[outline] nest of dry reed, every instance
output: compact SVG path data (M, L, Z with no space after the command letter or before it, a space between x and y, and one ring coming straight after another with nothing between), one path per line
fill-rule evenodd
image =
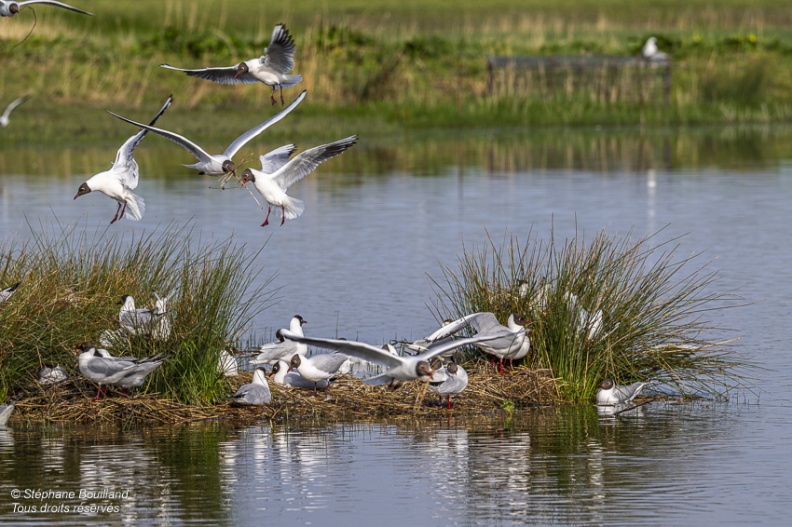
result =
M34 424L46 423L118 423L126 425L155 424L170 424L211 420L252 422L260 420L281 420L307 417L331 420L431 417L448 411L447 406L438 404L438 396L426 389L426 385L418 381L404 383L397 388L365 385L358 377L342 376L333 381L329 396L322 389L316 395L311 391L270 384L272 402L265 406L246 407L223 403L215 405L195 406L181 404L155 394L123 394L110 390L108 397L93 401L95 386L83 381L67 381L51 387L40 387L16 394L19 400L11 422ZM506 375L501 375L491 366L482 362L468 368L470 380L466 391L452 398L452 412L465 415L488 414L503 408L521 408L558 403L559 398L557 383L546 370L535 370L524 367L516 368ZM252 374L245 372L232 380L233 389L252 380Z

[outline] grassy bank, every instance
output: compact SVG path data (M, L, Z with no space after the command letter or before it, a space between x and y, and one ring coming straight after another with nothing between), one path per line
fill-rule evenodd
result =
M277 129L285 126L293 138L319 129L339 134L353 130L371 136L429 127L519 127L557 125L695 124L717 122L774 122L792 119L792 15L777 2L737 2L671 1L646 6L620 0L590 1L462 2L365 2L345 0L331 4L313 1L286 6L243 0L237 1L179 0L124 2L86 1L84 6L98 15L85 18L56 9L38 8L36 18L25 12L0 24L0 65L5 73L0 81L1 103L26 92L37 96L4 132L4 140L57 141L72 134L87 138L102 137L111 120L101 109L110 108L122 113L156 106L170 92L176 97L166 125L192 135L215 132L224 136L238 132L239 123L227 124L223 115L255 109L269 115L269 89L260 85L220 86L159 68L162 62L188 68L230 64L260 55L276 22L286 23L298 45L294 72L302 73L309 100ZM487 55L636 55L649 34L657 36L660 47L673 58L673 88L667 105L652 84L629 71L612 80L612 89L602 90L570 77L562 79L560 87L550 87L537 75L528 83L515 71L499 72L491 89L485 68ZM195 121L195 109L209 112L205 118Z

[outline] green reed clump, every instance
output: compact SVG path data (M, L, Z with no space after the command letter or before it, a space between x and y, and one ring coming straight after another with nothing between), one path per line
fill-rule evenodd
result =
M532 367L550 368L553 376L562 379L561 392L573 402L590 399L603 378L610 377L624 383L650 379L674 387L683 394L702 393L721 396L743 378L742 368L748 364L728 345L733 341L713 338L718 328L706 318L712 311L736 306L739 299L733 295L712 291L716 273L708 269L708 264L693 267L698 255L679 257L678 239L658 242L655 235L633 240L631 236L610 238L602 231L588 243L577 238L558 244L552 236L548 242L529 237L523 245L512 236L498 246L490 237L484 246L464 247L458 270L443 267L445 284L435 283L438 294L437 314L440 319L476 312L493 312L503 323L511 312L524 314L530 321L531 352L527 360Z
M41 366L60 364L72 377L78 377L76 344L89 339L98 348L103 335L113 343L109 350L113 355L142 357L162 352L171 356L151 376L144 390L163 394L189 404L220 402L228 393L228 385L217 370L219 354L227 344L239 338L255 315L261 312L272 298L272 293L267 291L271 278L258 287L253 285L261 271L255 264L257 253L251 254L230 239L220 242L202 242L199 234L184 226L168 225L160 235L113 235L105 231L91 236L72 227L61 227L57 232L33 231L31 239L21 244L13 240L0 246L0 284L22 282L16 293L0 307L0 395L35 385L37 374ZM155 325L165 318L171 327L170 335L132 334L120 329L119 314L121 295L132 294L138 307L155 308L155 293L162 297L170 295L166 314L156 320Z

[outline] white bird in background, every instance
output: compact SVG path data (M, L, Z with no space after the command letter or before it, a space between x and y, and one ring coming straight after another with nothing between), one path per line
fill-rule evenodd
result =
M286 75L294 66L295 44L288 31L281 23L274 28L269 45L265 48L263 56L240 63L234 66L197 69L186 69L178 68L162 63L161 67L183 72L190 76L197 77L221 84L230 84L262 82L272 88L271 100L272 104L277 104L274 94L276 87L280 89L281 101L284 105L282 89L297 85L302 79L302 75Z
M290 368L288 363L282 360L280 360L273 365L270 375L274 383L285 386L308 389L314 388L323 389L327 388L329 384L329 380L321 380L316 383L305 379L297 372L293 371L289 371Z
M307 94L304 90L290 105L271 118L245 132L232 142L222 154L213 155L206 152L201 146L181 135L170 131L139 123L108 111L113 116L126 122L161 136L177 144L185 149L197 159L198 163L182 165L197 170L201 175L222 176L221 187L225 184L230 177L236 173L236 166L232 159L235 154L247 143L268 128L282 119L301 103Z
M482 335L456 340L431 347L428 351L422 354L413 356L403 356L393 355L389 351L361 342L338 339L329 339L305 337L292 333L286 330L282 330L283 336L288 339L341 352L332 355L348 355L371 361L390 368L381 374L364 379L363 383L378 385L402 381L414 380L424 376L432 378L433 372L430 364L432 359L461 346L477 344L485 340L492 339L492 336Z
M130 295L123 295L119 303L121 306L119 313L119 320L122 328L126 330L131 334L144 334L149 332L152 319L152 310L145 308L136 308L134 298Z
M236 359L228 350L224 349L219 353L218 366L218 373L220 373L226 377L238 376L238 364Z
M235 394L231 396L233 404L244 405L265 405L271 403L271 393L265 376L266 370L262 367L258 367L254 372L252 383L242 385Z
M0 304L1 304L10 298L17 289L22 282L17 282L17 283L3 289L0 289Z
M668 61L668 55L658 50L656 37L650 36L642 49L642 55L644 59L654 62Z
M62 8L86 15L93 16L92 13L79 9L58 1L52 0L30 0L19 2L14 1L0 0L0 16L5 17L10 17L16 15L23 7L30 6L37 4L57 6Z
M135 221L140 221L145 211L145 204L143 199L130 191L137 187L139 180L139 170L138 165L133 155L133 151L148 131L143 129L131 137L119 148L115 162L110 170L96 174L80 185L74 199L94 191L99 191L118 202L116 213L110 224L122 217ZM170 105L173 97L169 96L165 103L153 119L150 124L154 124Z
M0 406L0 426L6 426L7 422L9 419L15 407L16 401L12 401L9 403L5 403Z
M155 291L154 293L156 300L155 307L151 314L153 327L151 329L151 335L158 340L167 340L171 334L171 326L167 307L167 303L172 295L168 295L164 297L160 297Z
M276 333L276 341L261 346L259 354L249 362L252 364L274 364L279 360L290 360L293 355L297 354L305 356L308 350L305 344L295 342L291 340L284 340L281 328ZM299 315L294 315L290 322L289 331L300 336L304 336L302 326L308 322Z
M99 386L94 400L98 399L103 387L105 388L109 385L126 388L140 386L147 375L163 363L165 357L161 353L150 357L139 359L132 357L113 357L106 350L96 349L90 342L86 341L76 347L83 352L78 357L78 366L82 375Z
M64 369L58 365L54 367L43 367L39 372L38 381L40 385L44 386L56 384L64 381L68 379L68 375Z
M0 126L4 127L8 126L10 113L17 107L21 105L31 97L30 95L26 95L16 99L7 106L4 112L0 118Z
M312 172L323 162L342 153L354 145L357 141L358 136L354 135L331 143L312 148L301 153L280 167L276 167L276 162L266 156L262 157L262 171L248 168L243 172L241 182L242 186L249 181L253 182L255 187L268 203L267 216L261 226L268 225L271 206L281 207L282 211L282 217L281 226L288 219L298 218L304 212L304 203L300 200L287 196L286 191L290 186L299 181ZM267 172L274 168L274 172Z
M468 384L468 375L462 366L453 361L448 366L435 372L439 380L430 382L426 389L438 394L441 398L442 405L442 396L445 395L447 399L447 407L451 410L450 397L456 395L464 391Z
M597 405L615 405L624 404L632 401L642 390L649 382L638 382L627 385L616 385L612 379L606 377L602 382L598 388L596 396Z
M504 375L503 364L503 359L512 356L525 349L526 353L528 348L524 348L525 341L529 339L529 334L525 327L528 321L525 317L519 314L511 314L508 319L507 326L502 326L492 312L483 312L467 315L441 327L425 340L436 341L456 332L469 325L476 336L488 337L476 345L481 350L500 359L499 372Z
M290 370L295 369L299 372L300 376L306 380L314 383L314 392L315 394L319 383L326 380L328 381L328 397L330 388L329 383L329 379L337 374L342 365L347 359L346 355L338 353L326 354L314 355L311 357L302 356L296 353L291 359L290 364ZM284 330L284 337L287 331Z

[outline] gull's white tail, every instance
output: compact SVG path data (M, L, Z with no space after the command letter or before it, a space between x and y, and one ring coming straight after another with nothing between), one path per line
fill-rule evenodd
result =
M126 208L124 213L124 217L132 221L137 221L141 220L145 211L145 203L143 198L129 191L129 196L126 203Z

